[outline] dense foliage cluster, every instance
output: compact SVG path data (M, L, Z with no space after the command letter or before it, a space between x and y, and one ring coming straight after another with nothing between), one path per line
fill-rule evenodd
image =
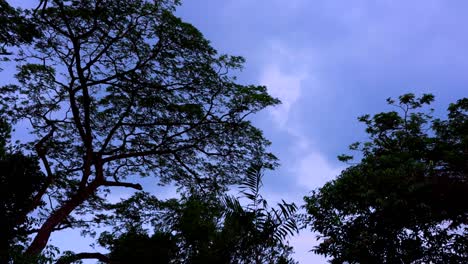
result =
M322 235L322 242L315 248L315 252L332 257L332 263L464 263L468 261L468 203L466 203L468 191L468 99L462 99L449 106L448 120L433 118L430 112L417 111L434 100L432 95L427 95L417 98L410 93L400 97L398 102L388 99L389 103L399 108L400 112L393 111L377 114L372 117L368 115L361 117L360 121L366 124L370 140L362 144L356 143L350 146L352 150L359 150L363 160L343 171L337 179L328 183L306 199L310 227ZM344 155L339 158L345 161L351 160L351 156Z
M204 195L194 193L179 200L173 199L162 201L147 193L138 193L129 199L112 206L113 210L113 218L104 217L107 221L111 221L111 225L117 227L111 232L103 233L100 238L101 245L110 248L109 259L118 263L219 263L295 263L291 258L292 248L284 240L288 235L292 235L298 231L295 218L296 206L283 201L275 208L270 208L259 192L261 185L261 174L260 167L254 166L247 171L246 177L241 184L241 197ZM145 226L153 232L148 231ZM241 205L242 200L245 205Z
M34 218L26 216L33 202L35 192L41 188L45 177L43 173L41 172L37 158L25 155L16 149L12 148L10 144L7 144L10 138L10 126L4 121L0 119L0 217L0 263L6 263L10 259L18 257L23 249L21 245L25 242L34 222Z
M31 43L34 37L38 37L39 33L35 28L35 25L29 20L25 16L24 12L13 7L5 0L0 0L0 56L5 55L11 55L11 51L6 48L13 47L19 44L24 43Z

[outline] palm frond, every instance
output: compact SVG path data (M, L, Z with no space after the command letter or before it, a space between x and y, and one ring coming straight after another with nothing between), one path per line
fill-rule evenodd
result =
M262 186L262 164L252 164L247 170L244 180L241 182L240 186L241 192L245 198L249 199L253 204L257 205L263 201L259 194L260 190Z
M220 200L222 201L222 205L224 209L223 212L227 215L242 215L245 213L244 209L237 198L232 196L226 195Z

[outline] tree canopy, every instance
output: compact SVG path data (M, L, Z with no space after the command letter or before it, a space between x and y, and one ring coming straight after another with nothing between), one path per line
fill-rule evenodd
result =
M27 213L38 216L36 229L32 230L32 241L25 244L25 255L37 256L45 249L52 232L59 230L65 225L70 228L90 227L90 221L83 221L84 217L105 209L105 195L111 187L124 187L142 190L136 176L155 176L161 184L173 183L180 188L215 193L225 190L227 185L239 182L242 174L255 159L271 169L276 165L276 158L265 150L269 143L248 119L249 115L280 102L268 94L264 86L238 84L234 73L242 69L243 57L219 54L197 29L173 14L180 1L166 0L152 1L94 0L76 1L66 0L42 1L41 7L33 12L21 13L22 17L32 22L40 34L18 47L16 83L0 88L0 111L12 125L25 120L31 125L32 140L21 145L25 151L35 154L41 162L46 178L35 194ZM1 25L20 25L8 17ZM1 2L13 15L18 14L5 1ZM39 208L46 197L49 206ZM19 32L13 26L7 33Z
M372 116L366 115L358 119L367 126L366 131L370 138L369 142L352 144L349 148L360 152L362 159L345 170L335 179L305 198L309 218L308 223L311 229L320 233L321 243L313 250L317 253L332 257L331 263L462 263L468 262L468 204L466 203L468 190L468 99L464 98L449 106L447 120L434 118L431 111L419 110L432 102L434 97L428 94L418 98L411 94L405 94L397 100L388 99L388 103L400 110L381 113ZM353 156L343 155L338 158L344 161L350 161Z

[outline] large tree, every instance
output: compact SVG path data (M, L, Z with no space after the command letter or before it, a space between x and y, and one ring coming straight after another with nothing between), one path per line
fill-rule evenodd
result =
M389 103L401 111L385 112L372 116L366 115L359 119L366 124L370 140L362 144L356 143L351 145L351 149L360 151L362 159L345 170L335 179L305 198L309 215L309 227L321 234L322 241L313 251L331 257L331 263L464 263L468 262L468 170L468 99L464 98L449 106L447 120L433 118L430 111L423 111L419 109L433 101L433 95L427 95L417 98L412 94L400 96L398 102L388 98ZM344 155L339 158L344 161L350 161L351 156Z
M7 115L11 124L26 119L31 127L32 140L23 146L38 155L46 176L45 182L36 193L28 213L32 213L48 197L48 207L35 214L41 218L31 243L27 245L26 255L35 256L43 251L51 234L65 224L70 227L79 227L87 224L82 218L102 208L105 192L112 187L126 187L141 190L136 175L157 177L162 184L173 182L180 187L209 192L223 190L227 184L236 183L253 159L259 159L270 167L275 166L275 157L264 150L269 143L247 118L250 114L280 102L268 95L265 86L240 85L232 72L242 68L243 58L218 54L198 30L173 14L179 0L147 0L86 0L80 1L54 0L44 2L31 18L40 34L31 45L23 46L20 53L16 85L2 86L0 94L2 112Z

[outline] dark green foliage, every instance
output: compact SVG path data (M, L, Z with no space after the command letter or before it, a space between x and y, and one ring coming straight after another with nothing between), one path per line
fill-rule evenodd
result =
M111 248L112 252L109 256L110 259L117 260L116 262L124 264L137 263L146 264L169 263L176 257L179 250L175 240L170 233L156 233L151 236L143 233L127 233L112 241L112 246Z
M241 199L233 197L225 196L223 199L224 217L224 231L225 237L224 241L230 241L229 248L237 249L234 259L237 260L229 263L295 263L289 256L292 249L288 244L283 242L289 235L294 235L298 230L296 223L296 214L297 206L293 203L287 203L284 201L278 203L276 208L270 208L265 199L261 196L260 191L262 184L262 166L254 164L246 171L246 176L240 185L241 193ZM245 206L241 206L242 198L246 199L247 203Z
M25 13L24 11L16 9L10 6L6 0L0 0L0 55L8 55L11 53L5 48L16 46L23 43L30 43L33 39L33 38L38 36L39 32L35 29L35 25L27 18L27 12Z
M295 263L290 256L292 249L285 241L288 235L296 233L298 229L295 220L296 205L283 202L278 204L278 208L269 208L266 202L259 193L261 185L260 166L249 168L246 179L242 182L242 197L247 199L248 203L245 207L241 205L238 198L227 196L220 198L213 196L202 196L193 194L180 200L159 201L154 197L144 193L137 193L134 197L112 206L115 213L111 220L121 228L115 229L113 233L104 233L100 240L101 244L108 247L111 251L108 258L118 263L191 263L195 264L212 263ZM156 232L150 236L142 227L153 227ZM122 226L126 231L122 234Z
M31 226L33 219L27 217L28 210L32 205L34 196L40 188L45 178L39 167L37 159L31 156L27 156L13 149L8 145L10 126L0 118L0 263L5 263L9 260L20 255L22 249L21 245L25 242Z
M366 123L370 141L362 144L353 144L350 149L359 150L363 156L360 162L343 171L337 179L328 183L306 198L310 227L321 234L322 242L313 251L332 257L331 263L468 263L468 200L468 99L464 98L449 106L448 120L434 119L429 113L416 111L421 107L432 102L433 96L428 94L418 98L411 94L400 96L398 104L389 98L389 103L398 107L402 111L376 114L372 118L368 115L361 117L360 121ZM341 156L341 160L350 160L350 156Z
M9 124L2 118L0 118L0 158L4 158L7 154L7 145L10 139L11 135L11 128Z

